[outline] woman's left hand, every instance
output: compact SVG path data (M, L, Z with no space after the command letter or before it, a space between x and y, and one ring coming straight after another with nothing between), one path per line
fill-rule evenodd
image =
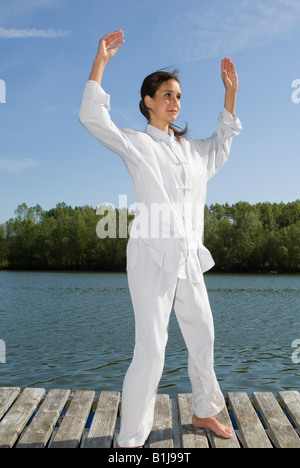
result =
M226 91L231 91L236 92L238 88L238 77L235 68L234 64L231 60L230 58L226 57L222 60L221 67L222 78Z

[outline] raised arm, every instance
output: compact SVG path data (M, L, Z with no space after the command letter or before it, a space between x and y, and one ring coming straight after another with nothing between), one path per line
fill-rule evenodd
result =
M224 106L234 117L235 115L236 94L238 87L238 77L235 68L234 64L229 57L225 57L221 63L221 69L222 79L226 90L225 95L225 102Z
M101 40L100 38L97 54L93 64L92 70L90 76L88 80L95 81L101 86L102 77L104 69L107 64L114 56L118 50L125 41L123 40L124 34L123 30L119 30L114 32L106 34Z
M225 99L224 108L220 114L217 128L212 137L193 141L196 146L196 150L199 154L207 159L207 180L211 179L228 159L231 147L233 137L239 134L242 130L241 122L235 114L235 109L236 97L238 86L238 78L234 64L230 58L226 57L222 60L221 67L222 78L225 89Z
M120 130L111 119L109 111L110 109L110 95L105 92L101 85L102 76L106 65L116 53L124 42L123 38L124 32L120 30L115 32L107 34L100 40L98 50L89 79L85 86L79 113L79 120L84 127L99 141L108 148L117 154L120 155L129 169L139 164L141 156L137 148L136 137L137 131L130 129Z

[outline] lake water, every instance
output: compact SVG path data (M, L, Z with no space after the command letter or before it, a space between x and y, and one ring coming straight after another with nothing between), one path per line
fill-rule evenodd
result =
M102 390L121 390L124 375L131 361L134 342L134 321L126 274L118 273L104 273L0 272L0 339L6 346L5 363L0 363L0 386L41 386L48 390L52 388L88 389L95 390L97 394ZM249 394L255 391L299 390L300 376L300 358L300 328L300 277L275 275L227 275L207 274L205 278L215 322L215 370L223 392L243 391ZM171 318L164 371L158 391L168 393L172 396L191 391L187 370L187 352L173 311ZM299 340L297 347L291 347L295 340Z

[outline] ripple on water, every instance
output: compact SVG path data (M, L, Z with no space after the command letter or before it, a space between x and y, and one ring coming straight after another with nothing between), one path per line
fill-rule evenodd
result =
M76 273L44 273L0 272L0 311L1 323L0 338L6 341L7 363L1 366L1 385L14 386L41 385L48 389L55 387L106 389L121 389L125 373L130 363L134 344L134 321L126 274ZM300 337L299 280L298 276L224 275L210 275L205 278L215 321L215 370L223 391L277 391L281 389L299 389L300 364L292 363L292 342ZM162 392L165 388L172 395L191 391L187 367L188 354L173 312L170 322L169 334L164 371L159 387Z

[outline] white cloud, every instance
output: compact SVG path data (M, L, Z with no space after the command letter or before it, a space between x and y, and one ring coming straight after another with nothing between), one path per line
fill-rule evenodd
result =
M32 19L32 16L35 12L44 11L46 12L62 6L70 0L10 0L5 2L2 1L0 5L0 20L2 23L8 21L12 21L20 16L25 17L30 16Z
M0 172L4 172L14 174L22 173L25 170L34 168L38 166L39 166L39 162L33 159L29 158L24 158L17 160L15 160L3 157L0 157Z
M71 32L66 30L56 29L52 27L40 29L34 28L8 28L7 25L15 23L17 20L20 25L20 17L23 24L28 24L28 19L32 24L32 17L36 14L41 13L46 15L48 10L62 8L68 0L13 0L0 5L0 38L8 39L21 38L50 38L52 39L65 37L71 34Z
M168 37L172 37L172 47L182 61L190 61L214 57L240 51L251 47L273 42L280 39L292 36L295 32L300 30L300 0L212 0L208 3L190 1L184 3L185 8L172 22L172 32L168 31Z
M10 39L19 38L59 38L67 36L71 34L71 31L57 30L53 28L43 29L37 29L33 28L29 29L11 29L0 27L0 38Z

